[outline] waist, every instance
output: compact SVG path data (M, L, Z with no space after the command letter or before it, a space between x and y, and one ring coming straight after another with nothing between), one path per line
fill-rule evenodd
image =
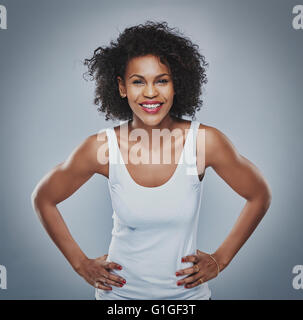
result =
M110 272L120 276L127 280L123 287L118 287L111 284L112 290L109 291L96 289L97 299L106 300L199 300L208 299L211 295L207 282L192 288L185 288L184 285L180 286L177 285L177 281L183 277L178 277L165 271L165 272L159 268L144 270L140 269L140 266L136 267L125 264L122 270L115 270ZM148 271L151 271L149 275Z
M177 281L189 275L177 276L175 274L177 270L184 269L192 266L193 262L181 262L181 258L186 255L193 254L192 246L176 246L169 249L164 244L164 250L159 250L161 254L157 253L157 248L154 250L137 250L137 248L128 248L114 238L113 238L108 252L107 261L112 261L118 263L122 266L122 270L113 269L110 272L122 277L126 280L126 284L122 287L111 286L111 291L98 290L98 297L103 300L134 299L136 300L145 299L149 300L154 299L169 299L174 300L191 299L195 300L208 299L210 296L210 291L206 282L194 288L187 288L177 285Z

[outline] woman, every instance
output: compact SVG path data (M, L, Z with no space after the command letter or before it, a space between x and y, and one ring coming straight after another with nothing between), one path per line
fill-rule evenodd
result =
M199 99L203 84L207 82L205 71L207 64L203 55L198 52L198 46L165 23L148 21L144 24L125 29L118 39L105 48L98 47L91 59L85 59L89 74L96 82L95 104L100 106L99 111L106 113L106 119L125 120L120 126L105 129L85 139L66 160L58 165L38 183L32 195L33 204L47 232L77 273L96 289L95 298L104 300L133 299L210 299L211 293L207 282L224 270L252 233L268 209L271 201L271 191L260 171L248 160L239 154L229 139L218 129L201 123L182 119L183 114L194 117L204 102ZM88 258L73 239L56 206L71 195L96 173L107 177L112 201L114 224L109 253L95 259ZM205 170L210 166L227 184L247 201L230 234L213 254L206 253L196 249L196 234ZM164 159L159 161L162 152Z

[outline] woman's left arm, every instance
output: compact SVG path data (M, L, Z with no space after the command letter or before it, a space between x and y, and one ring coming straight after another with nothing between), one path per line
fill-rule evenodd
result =
M212 255L218 262L221 271L228 265L236 254L253 232L267 211L270 205L272 197L270 187L258 168L251 162L239 153L231 142L222 132L215 128L208 126L205 130L205 167L211 166L220 177L235 191L241 196L245 198L247 201L228 236L216 251Z
M257 167L243 156L239 154L229 139L220 131L214 127L206 126L202 129L200 125L198 137L198 154L203 151L203 156L198 158L203 160L202 168L212 167L219 176L235 191L247 201L229 234L224 241L214 253L210 254L197 250L197 254L189 255L182 258L182 262L192 262L194 266L176 271L176 276L189 275L178 281L177 285L185 285L186 288L192 288L201 284L217 276L219 271L225 269L239 250L247 240L255 229L265 214L269 207L271 202L271 191L268 184ZM198 166L201 167L201 162Z

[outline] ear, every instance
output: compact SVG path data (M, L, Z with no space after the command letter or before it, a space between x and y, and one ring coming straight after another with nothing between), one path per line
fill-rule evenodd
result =
M117 78L119 89L120 95L122 98L126 97L126 90L124 80L119 76L117 76Z

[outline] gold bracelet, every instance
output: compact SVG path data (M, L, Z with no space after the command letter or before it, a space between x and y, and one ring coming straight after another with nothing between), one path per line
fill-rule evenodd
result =
M217 277L220 272L220 270L219 265L214 257L210 254L209 255L215 262L217 266Z

